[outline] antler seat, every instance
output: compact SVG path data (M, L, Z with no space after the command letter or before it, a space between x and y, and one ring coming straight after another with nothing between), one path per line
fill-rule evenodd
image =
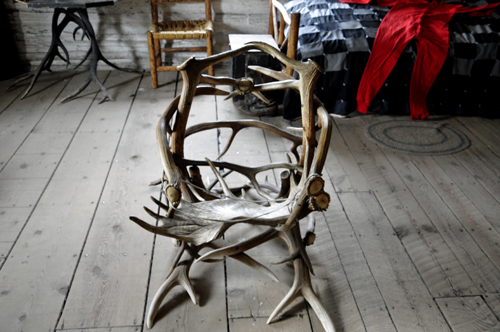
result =
M322 322L326 331L334 331L333 323L312 288L309 274L314 272L304 247L312 242L300 235L299 221L314 211L324 211L328 206L331 197L323 190L324 184L321 173L326 157L332 129L332 120L311 91L323 70L312 61L302 62L289 59L277 50L263 43L250 43L242 48L202 59L191 58L179 67L183 78L182 94L172 101L163 114L157 126L157 138L164 174L161 180L166 203L153 199L165 213L156 213L145 207L148 214L161 221L162 226L154 226L136 217L130 218L146 230L179 240L180 250L172 265L171 273L154 298L148 316L148 327L152 326L157 311L164 297L173 286L180 284L186 289L195 303L194 291L188 277L190 267L194 261L216 261L225 256L234 258L276 279L272 272L246 255L245 251L277 237L282 238L289 247L290 257L282 262L293 261L295 278L292 289L269 317L268 324L298 296L306 298ZM294 88L300 92L302 107L302 136L297 136L270 124L256 120L242 120L205 122L191 127L187 126L193 98L198 95L226 95L228 99L236 94L252 93L266 101L260 91ZM288 154L288 162L274 163L251 167L221 160L240 130L252 127L278 135L291 143L290 154L294 156L294 162ZM270 54L298 73L299 78L295 79L286 73L259 67L250 68L278 80L274 82L254 85L251 79L235 79L227 77L216 77L200 74L204 68L251 50L257 49ZM230 128L232 133L222 153L214 160L191 160L184 157L184 142L187 137L215 128ZM245 241L228 246L220 238L233 225L240 223L270 226L269 230ZM257 181L257 174L270 170L281 170L281 186L277 188ZM231 173L238 173L246 179L240 187L230 187L224 178ZM201 181L200 167L210 168L217 178L211 184ZM236 90L231 93L212 87L219 85L233 86ZM244 194L249 190L254 191L259 199L253 201ZM197 253L204 247L209 247L213 250L201 256ZM221 189L214 189L215 184L219 184ZM310 222L312 233L314 223ZM223 174L219 169L226 170ZM184 256L184 262L179 262Z

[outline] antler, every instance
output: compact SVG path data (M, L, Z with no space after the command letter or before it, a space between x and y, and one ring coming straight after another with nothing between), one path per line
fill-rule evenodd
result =
M150 306L150 309L147 316L147 326L150 330L153 326L154 320L162 302L171 289L178 285L182 286L187 292L195 305L198 305L198 301L192 284L188 277L190 268L194 259L191 255L183 255L185 252L185 246L181 246L179 250L182 256L187 256L186 258L176 264L169 276L162 284L155 295Z
M277 162L253 167L240 165L228 162L220 161L214 161L211 163L217 167L232 170L245 176L250 181L253 186L259 193L259 194L267 199L272 199L266 192L262 191L261 187L256 178L257 174L270 170L279 169L279 168L298 171L298 172L302 172L303 168L299 165L292 163ZM209 163L205 160L193 160L176 157L174 157L177 164L184 167L191 166L209 166Z
M153 298L146 320L147 327L151 329L158 311L164 299L175 286L182 286L186 291L195 305L198 305L198 300L193 286L189 278L189 272L195 257L199 257L198 252L206 246L216 249L227 245L228 243L220 239L200 246L191 246L184 241L182 241L175 258L172 262L172 266L165 280L160 287ZM237 253L228 256L266 275L274 281L279 282L275 274L266 267L255 260L246 254L242 253Z
M209 252L203 255L196 260L196 262L227 256L238 254L248 250L275 238L280 234L274 229L270 229L249 239L238 243L215 250Z
M237 133L243 129L248 128L257 128L272 133L290 141L293 144L290 150L299 160L298 156L297 147L302 144L302 137L296 136L273 125L261 121L253 120L235 120L231 121L226 121L204 122L187 128L186 133L186 137L206 130L222 128L229 128L233 131L228 141L227 145L216 159L217 160L221 158L229 149Z
M240 254L250 249L258 246L277 237L283 238L289 249L290 257L274 264L280 264L289 261L293 261L294 271L294 281L291 289L275 309L270 316L267 322L269 325L276 316L280 313L296 299L301 296L306 299L313 309L327 332L334 332L335 330L333 323L326 310L315 293L311 284L310 273L313 274L312 266L306 251L304 242L306 242L308 237L301 239L299 226L296 222L288 231L281 232L274 229L270 229L255 236L247 240L236 243L232 245L211 251L198 258L196 262L219 258L232 255ZM309 230L313 231L313 218L309 218Z
M233 198L237 198L232 192L226 182L223 177L216 168L214 164L207 158L205 158L206 160L213 172L216 176L219 182L222 187L223 191L227 198L228 197Z
M327 332L335 332L335 328L333 322L322 304L312 288L310 276L310 268L308 268L308 263L309 259L304 248L303 242L300 236L300 230L298 224L295 224L291 229L285 232L280 232L280 236L287 244L292 255L296 252L301 252L301 255L297 255L293 260L294 272L294 281L290 290L284 298L275 309L270 316L266 324L270 324L276 316L280 313L297 298L301 296L306 299L322 323L323 326Z

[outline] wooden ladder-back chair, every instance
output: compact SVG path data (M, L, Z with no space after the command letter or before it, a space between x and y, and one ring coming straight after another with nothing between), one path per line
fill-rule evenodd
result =
M211 0L151 0L152 23L147 33L150 58L151 75L153 88L158 88L158 82L157 73L163 71L174 71L178 70L176 65L162 65L162 53L181 52L207 52L207 56L213 55L213 29ZM198 20L170 21L164 21L160 22L158 16L158 4L163 2L172 3L204 2L205 6L205 18ZM161 41L185 40L189 40L200 39L206 39L206 47L202 47L162 48ZM214 75L213 66L208 67L209 75Z
M246 255L245 251L258 246L274 238L282 238L288 247L290 256L281 262L293 261L294 273L294 282L289 292L269 317L268 324L298 297L302 296L307 300L327 331L335 331L333 323L312 287L310 275L314 271L304 246L314 243L314 218L310 218L313 211L325 211L329 205L330 197L324 190L324 181L321 176L331 138L332 120L327 111L313 94L314 85L324 70L312 61L302 62L290 59L267 43L248 43L241 48L202 59L192 58L179 66L183 80L182 92L169 105L160 119L156 130L158 145L164 172L161 180L164 202L152 198L163 212L157 213L145 207L146 212L161 223L159 227L135 217L129 218L147 231L176 239L180 247L166 279L153 299L147 317L147 326L151 328L159 308L167 293L176 285L184 286L194 303L199 304L189 277L189 271L193 263L200 261L215 262L226 256L238 260L276 280L275 275L267 268ZM302 109L302 126L290 132L265 122L254 119L204 122L188 127L194 97L201 95L225 95L227 100L238 94L252 93L262 99L266 98L259 92L292 88L300 93ZM221 159L231 147L238 133L247 128L255 128L276 135L291 145L286 162L278 162L255 166L244 165L225 161ZM249 78L214 77L200 74L203 69L244 53L250 50L259 50L275 57L282 63L298 73L298 80L283 72L256 66L250 68L278 80L257 85ZM232 133L220 155L198 160L185 158L185 138L193 140L196 134L220 128L230 128ZM221 238L229 228L239 223L246 223L250 227L265 226L269 227L266 231L241 242L230 245ZM257 175L270 170L281 171L280 180L282 185L274 187L265 181L257 182ZM230 187L224 179L231 172L239 174L246 179L241 186ZM215 173L216 180L207 183L202 180L201 170ZM302 238L299 220L309 220L307 234ZM218 85L232 86L236 89L232 93L218 89ZM201 255L200 250L207 247L213 250ZM246 195L246 189L255 195ZM220 188L213 188L218 183Z

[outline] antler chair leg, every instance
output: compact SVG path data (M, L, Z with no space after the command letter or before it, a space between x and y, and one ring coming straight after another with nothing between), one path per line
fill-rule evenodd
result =
M168 293L176 286L181 286L186 290L194 304L198 306L198 300L192 284L189 278L189 272L195 258L199 257L198 252L206 246L214 249L218 249L222 247L226 247L228 243L221 239L199 246L191 246L184 241L182 241L175 258L172 262L172 267L168 274L166 279L162 284L156 293L151 303L146 322L148 328L152 328L156 316L161 304ZM274 281L279 282L275 274L266 267L253 259L244 252L227 255L230 257L266 275ZM206 258L205 262L216 262L216 260Z
M182 286L186 290L194 304L198 306L198 300L191 282L189 279L189 271L194 259L192 256L185 252L182 247L178 250L182 250L184 259L182 259L177 263L168 277L162 284L156 293L151 303L147 318L147 326L149 329L153 327L154 320L162 302L171 289L178 285Z
M305 251L299 248L304 246L300 234L299 224L295 224L291 229L280 233L280 237L287 243L290 253L295 256L295 253L300 252L303 254L297 256L293 259L294 273L294 280L291 289L271 314L267 322L267 325L271 323L275 317L279 314L297 298L301 296L306 299L320 320L326 332L335 332L335 328L333 322L311 286L310 271L306 262L309 260Z
M335 330L333 322L322 304L312 288L310 276L312 266L306 251L304 242L308 238L302 239L298 223L296 223L288 231L281 232L274 229L270 229L255 236L247 240L222 248L209 252L197 259L196 262L208 260L230 255L237 255L277 237L283 238L289 249L290 257L276 264L280 264L292 260L294 268L294 281L292 287L285 297L275 309L266 323L270 324L275 317L280 313L297 298L301 296L305 298L316 314L327 332L334 332ZM314 219L311 217L309 220L311 225ZM312 229L312 225L308 227Z

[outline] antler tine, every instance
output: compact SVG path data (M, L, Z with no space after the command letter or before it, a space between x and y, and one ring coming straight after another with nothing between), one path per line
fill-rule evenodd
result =
M274 281L279 282L279 280L273 272L263 265L246 254L244 253L239 253L228 256L256 270L266 275ZM216 240L206 244L210 248L217 249L227 245L227 242L221 239ZM205 258L204 262L208 262L210 260Z
M154 226L153 226L139 218L135 216L131 216L128 218L132 221L133 221L143 228L149 231L154 232Z
M255 92L255 91L251 93L261 100L267 104L270 104L270 101L261 93L259 92Z
M266 267L257 261L246 254L244 253L238 253L240 254L231 255L230 257L266 275L274 281L279 283L279 280L275 274L270 270Z
M253 91L268 91L286 89L292 88L293 89L297 89L299 88L298 83L299 85L299 81L294 79L290 79L288 80L281 81L277 81L266 83L256 84L253 89Z
M208 185L207 186L207 190L212 190L214 186L218 183L218 178L217 178L212 181L210 181L210 179L207 175L207 181ZM225 177L233 172L233 170L229 170L221 174L224 179Z
M292 261L300 255L300 250L297 248L291 255L284 259L280 261L276 262L273 262L269 264L275 265L279 265L288 262Z
M257 193L266 199L270 200L274 199L270 195L263 191L261 186L256 179L256 175L255 173L251 173L245 174L247 173L241 173L244 174L248 178L250 182L253 186Z
M280 182L281 182L279 190L277 197L277 199L287 197L290 191L290 182L291 172L287 170L280 173Z
M280 189L279 187L269 182L269 177L266 173L265 177L264 182L259 184L260 187L264 189L270 190L272 192L276 194L279 193ZM252 183L251 181L248 185L250 186Z
M293 260L294 272L294 279L293 284L290 290L287 294L274 310L268 319L267 324L270 324L276 316L280 313L296 299L300 296L304 297L308 302L320 320L326 332L335 332L335 328L333 323L326 310L315 293L311 284L309 264L307 264L308 259L305 250L302 252L301 248L304 249L304 246L301 240L299 227L296 223L291 229L284 232L280 232L280 236L287 244L292 255L297 257Z
M268 183L266 178L266 182L261 184L261 188L262 187L273 192L273 193L278 194L280 190L281 189L277 186L269 182Z
M303 169L301 166L291 163L272 163L264 165L257 167L247 167L235 164L222 161L211 162L206 164L210 165L210 163L219 167L226 168L230 170L235 171L240 174L246 177L261 196L269 200L273 200L273 197L264 191L263 191L261 186L256 179L256 175L265 171L271 170L279 168L284 168L292 170L296 170L300 171ZM211 190L214 184L218 181L218 176L215 182L211 182L207 187L208 190ZM229 173L227 172L221 176L224 177ZM191 162L201 164L200 162L196 161Z
M151 181L149 184L149 186L154 186L159 185L163 182L161 178L159 178L159 179Z
M280 313L297 298L302 295L301 294L301 290L299 287L299 282L296 282L297 277L297 273L296 275L292 287L285 297L278 305L271 314L269 318L266 323L270 324L275 317Z
M187 245L185 241L180 241L181 245L179 247L176 255L173 260L171 264L171 268L167 274L166 276L166 280L172 274L175 268L179 262L185 250Z
M272 239L277 237L280 234L274 229L270 229L249 239L235 244L218 249L209 252L203 255L196 260L196 262L202 261L211 258L216 258L226 256L230 256L238 254L255 247Z
M335 328L333 322L325 308L322 304L319 298L312 288L311 284L309 279L308 285L302 288L302 295L307 301L311 306L313 310L317 316L320 320L326 332L335 332Z
M154 197L152 196L150 196L151 200L161 208L165 211L168 212L169 208L169 206L163 203Z
M227 197L236 198L237 198L232 192L229 187L225 181L223 177L217 170L214 164L207 158L205 158L207 162L219 181L222 187L224 193Z
M216 160L218 160L223 156L224 156L229 149L235 137L241 128L236 128L238 129L232 128L232 132L227 144L226 145L222 152L217 156Z
M292 255L298 250L300 256L308 268L310 273L314 276L314 271L312 267L312 264L305 249L305 246L303 241L301 238L300 230L297 222L292 227L292 228L287 231L280 232L279 235L282 240L285 241L289 248Z
M188 277L189 271L193 261L193 257L189 256L189 257L177 264L172 272L168 278L163 283L158 290L153 299L147 317L147 326L150 330L153 325L155 317L162 302L165 297L169 292L172 289L176 286L180 285L186 290L194 304L198 306L198 301L193 287Z
M267 324L270 324L276 316L280 313L297 298L300 296L304 297L310 305L320 320L326 332L335 332L335 328L333 323L326 310L313 290L308 270L301 258L297 258L294 262L294 267L295 275L293 284L290 290L285 297L274 310L268 319Z
M228 128L236 129L240 130L246 128L255 128L265 130L266 132L270 132L279 136L293 143L294 146L302 145L302 137L291 133L285 130L271 124L256 120L250 120L237 120L217 121L200 123L192 126L186 129L186 137L202 131L213 129Z
M175 225L175 221L173 221L167 217L160 216L158 217L164 225L162 226L158 226L152 225L135 216L130 216L129 219L144 229L155 234L171 237L180 240L185 240L186 238L180 235L177 235L169 231L169 228ZM154 213L153 217L156 218L157 215L150 210L144 207L148 214Z
M187 182L186 181L186 185L190 188L192 194L200 201L205 201L205 198L201 196L199 192L198 191L199 188L195 188L197 187L192 184L193 183ZM209 192L205 190L207 189L200 189L207 193Z
M296 132L303 133L304 129L302 128L296 127L292 127L290 126L286 128L289 130L294 131Z
M258 66L249 65L248 68L255 71L259 72L268 76L276 79L280 81L285 80L293 79L293 77L285 73L286 72L272 70L264 67Z
M152 217L156 219L158 219L162 221L163 223L167 222L167 218L156 213L151 210L145 206L144 205L144 210Z
M312 264L307 253L305 249L305 246L303 241L298 241L298 249L300 253L301 258L303 259L311 274L314 275L315 275L312 265ZM300 233L299 236L300 238Z
M240 94L239 91L236 90L232 92L224 98L224 100L228 100Z
M229 94L229 92L214 87L208 86L198 86L195 93L196 96L203 95L214 95L225 96Z

